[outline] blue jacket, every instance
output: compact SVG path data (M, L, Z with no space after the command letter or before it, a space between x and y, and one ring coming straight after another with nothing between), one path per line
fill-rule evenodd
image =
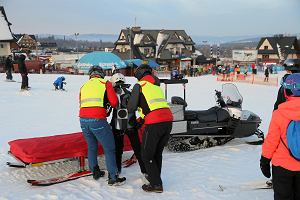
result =
M63 76L62 77L58 77L54 82L54 84L59 86L59 85L63 84L63 83L65 79Z

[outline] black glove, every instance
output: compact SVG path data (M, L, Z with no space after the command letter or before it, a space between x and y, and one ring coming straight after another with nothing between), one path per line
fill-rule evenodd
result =
M270 166L271 159L269 159L263 156L261 156L260 163L260 168L262 172L265 177L269 178L271 177Z

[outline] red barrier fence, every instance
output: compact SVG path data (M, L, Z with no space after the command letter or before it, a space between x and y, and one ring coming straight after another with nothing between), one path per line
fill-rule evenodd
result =
M268 85L273 86L278 86L278 77L276 76L270 76L268 79L268 80L262 75L256 75L252 74L248 75L242 74L236 74L236 75L233 73L229 74L221 74L217 76L217 81L225 81L238 82L242 82L252 84Z

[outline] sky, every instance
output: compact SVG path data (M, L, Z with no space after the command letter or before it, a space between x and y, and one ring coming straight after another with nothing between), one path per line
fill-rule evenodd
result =
M12 25L12 31L16 33L22 33L41 34L45 33L56 34L92 33L113 34L119 34L120 29L136 25L140 26L144 29L184 29L189 35L208 36L238 36L285 33L290 34L300 33L300 27L299 23L300 17L300 0L25 0L0 0L0 4L4 6L8 18Z

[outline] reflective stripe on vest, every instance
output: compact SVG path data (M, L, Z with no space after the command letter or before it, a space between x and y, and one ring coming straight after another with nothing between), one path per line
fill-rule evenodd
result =
M80 107L104 107L104 96L106 89L106 84L107 80L99 78L92 78L84 84L81 88L80 93Z
M140 81L139 80L138 85L139 83L142 89L142 92L145 98L150 110L151 111L163 108L169 108L169 106L165 98L164 97L163 91L161 90L160 86L158 86L146 81ZM143 110L141 109L140 109L141 111Z

